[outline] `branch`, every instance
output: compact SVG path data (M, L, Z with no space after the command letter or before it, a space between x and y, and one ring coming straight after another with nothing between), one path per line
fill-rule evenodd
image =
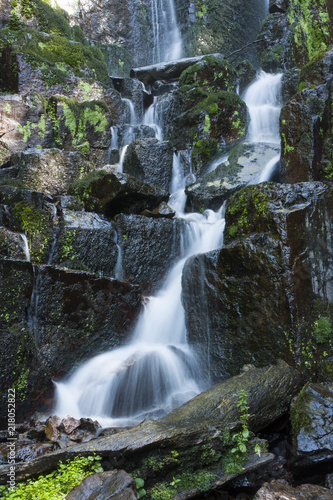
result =
M264 39L257 39L242 47L241 48L234 51L227 56L224 57L227 59L231 56L242 51L247 48L256 43L258 43L266 40Z

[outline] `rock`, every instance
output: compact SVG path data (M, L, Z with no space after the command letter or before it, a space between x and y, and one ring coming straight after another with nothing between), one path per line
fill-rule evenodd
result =
M127 215L121 214L116 216L114 220L117 229L119 245L121 250L124 277L131 282L140 284L145 294L151 294L152 291L156 291L161 285L167 273L177 258L181 257L181 235L185 229L185 223L181 220L171 220L164 218L155 219L137 215ZM153 245L150 243L154 241Z
M62 450L58 450L48 455L24 464L17 464L16 473L18 480L52 469L59 460L71 458L79 454L87 456L92 450L103 457L107 457L111 460L123 457L130 463L132 457L140 455L147 461L147 454L155 459L161 459L161 453L167 461L169 474L173 475L178 472L180 462L185 469L199 463L203 447L208 444L220 457L225 449L221 439L221 434L227 427L232 431L239 428L240 411L237 404L238 400L237 395L240 389L246 390L249 395L249 413L256 416L250 419L249 428L254 431L262 429L288 410L290 399L297 393L300 383L298 373L281 360L277 365L259 369L256 368L211 388L159 420L154 421L147 419L136 427L116 434L98 438L89 444L84 443ZM264 453L261 458L249 457L252 467L257 467L272 460L273 455ZM222 484L236 475L227 475L222 472L218 473ZM5 467L1 467L0 481L7 480ZM210 479L205 489L209 488L215 480ZM171 458L176 449L179 459ZM141 467L136 459L135 468ZM157 478L156 471L153 476L155 482ZM160 451L163 442L163 453Z
M333 490L333 473L329 474L327 474L325 481L325 487L331 490Z
M172 218L176 215L175 214L174 210L168 205L164 202L162 202L156 209L152 211L146 210L142 212L142 216L143 215L147 217L158 218Z
M168 201L168 194L158 188L151 186L140 181L129 175L118 173L108 173L102 170L95 172L83 178L73 186L73 192L81 197L86 209L92 211L105 214L108 217L113 217L119 213L141 213L144 209L153 210L163 201Z
M0 134L1 138L0 147L0 166L9 160L11 155L19 150L23 150L26 146L23 140L23 136L19 131L18 125L24 125L26 122L29 108L29 104L25 102L22 96L15 94L12 95L7 94L1 95L0 102Z
M293 500L300 497L303 500L331 500L332 496L332 492L329 490L320 486L311 484L303 484L295 488L284 482L277 480L269 483L265 483L256 494L253 498L253 500Z
M96 434L101 428L101 426L97 420L93 421L92 419L88 418L81 418L80 421L80 428L87 431L92 434Z
M217 145L224 147L233 144L241 139L245 135L247 118L246 105L238 95L231 91L220 91L218 87L205 90L197 86L187 85L177 90L176 95L180 102L180 113L175 117L168 137L173 143L177 150L186 149L189 145L195 143L199 157L203 155L209 163L211 152L217 153ZM207 152L207 141L215 141L216 146L214 151L210 146ZM198 171L197 161L194 161L194 174Z
M300 89L283 108L281 112L281 130L282 142L281 165L283 181L292 183L313 180L329 180L332 174L331 153L331 145L333 140L331 123L333 119L332 109L333 89L329 76L333 67L333 50L329 50L321 57L316 59L306 67L300 75Z
M333 456L333 384L327 385L311 383L304 387L293 403L291 411L291 416L294 450L293 461L296 468L305 467L309 467L309 464L315 465L322 464L326 462L330 463Z
M27 187L32 190L41 191L46 194L57 195L66 194L69 188L75 180L82 176L82 173L87 173L94 169L94 165L86 160L79 152L67 152L56 149L48 150L29 150L13 156L10 161L12 166L17 165L19 169L17 179L22 180Z
M324 223L330 226L333 215L331 209L332 188L320 183L305 183L294 185L263 184L244 188L233 195L226 208L226 226L224 234L225 246L220 250L191 257L185 264L182 277L183 289L182 301L184 305L188 339L202 355L202 364L215 381L239 373L244 363L256 363L263 365L283 355L290 362L291 354L286 344L286 332L299 332L300 325L311 324L318 319L318 314L324 315L326 299L331 301L331 276L326 267L333 257L331 243L320 229ZM323 306L323 314L316 308L316 301ZM312 234L322 234L321 238L313 238Z
M186 211L201 211L207 208L217 211L223 203L235 190L247 185L257 183L260 178L260 174L269 161L276 157L278 164L279 158L279 145L242 143L234 147L227 161L222 157L220 165L216 167L213 171L204 175L196 182L186 186L185 191L188 197L186 203Z
M118 257L118 252L116 232L115 226L95 213L79 212L66 209L63 209L60 229L50 264L73 269L88 271L111 277L115 277L115 269Z
M61 422L58 426L59 430L67 435L70 434L78 428L81 424L80 420L78 420L73 417L69 415L67 415L67 416L63 418Z
M25 235L15 233L4 228L0 226L0 256L4 258L24 260L29 260L25 249L27 243L25 239Z
M131 78L136 78L143 82L145 86L150 85L159 80L172 81L178 79L184 70L196 64L206 58L208 56L199 56L197 57L186 58L176 61L164 62L149 66L131 69L130 74ZM223 54L210 54L214 57L223 59Z
M276 1L270 1L269 10L269 12L270 14L275 13L285 13L287 10L287 2L286 2L282 0L278 0Z
M18 421L25 418L38 408L45 411L53 405L54 387L52 381L63 376L77 364L89 359L95 352L101 352L123 344L141 309L141 293L138 287L107 278L99 278L92 274L80 272L71 272L50 266L34 267L29 262L4 260L0 262L0 297L3 315L0 319L1 343L0 350L3 369L0 378L1 394L1 408L7 407L6 397L8 386L16 388L16 416ZM39 298L37 303L32 298L32 293ZM2 409L0 415L6 415Z
M138 139L131 143L126 151L123 166L123 172L133 176L141 181L169 192L172 177L173 151L170 142L164 141L159 141L154 138L149 139Z
M55 417L49 417L46 422L45 435L48 440L56 442L60 440L61 435L61 431L59 430L59 426L61 422L61 419L57 416L53 416Z
M92 500L98 498L98 500L109 500L111 497L115 500L137 500L136 491L135 480L123 470L113 470L111 471L95 474L87 477L66 496L66 500Z

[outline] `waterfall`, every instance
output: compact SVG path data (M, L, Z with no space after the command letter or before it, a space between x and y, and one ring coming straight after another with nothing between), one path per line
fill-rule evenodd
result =
M153 103L149 106L144 115L144 117L143 124L149 126L154 129L155 133L155 137L159 140L163 140L162 128L161 127L159 121L159 119L157 107L157 97L154 97Z
M27 238L25 234L20 234L19 236L21 240L21 247L25 255L27 261L30 261L30 255L28 242Z
M247 138L248 142L274 143L276 144L280 142L279 131L279 117L281 109L281 84L282 74L268 74L261 70L256 79L249 87L246 92L243 99L247 105L250 117L250 123Z
M222 245L224 222L221 210L216 213L208 209L202 214L184 214L182 210L185 184L186 180L178 155L175 154L172 185L177 191L173 193L174 208L185 223L185 249L183 257L172 267L161 290L153 297L149 298L133 332L132 339L128 345L97 356L82 365L67 381L56 384L56 414L63 416L69 413L77 418L83 416L96 418L105 425L128 425L140 421L147 416L156 417L166 413L199 393L201 389L197 382L200 371L195 355L187 344L185 322L185 315L181 300L181 276L186 259L192 255L212 250Z
M182 44L181 35L177 23L174 4L173 0L151 0L151 15L153 31L153 58L152 63L164 61L179 60L182 55Z

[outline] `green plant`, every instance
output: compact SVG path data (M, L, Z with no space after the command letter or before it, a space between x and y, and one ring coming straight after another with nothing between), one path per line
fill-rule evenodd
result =
M20 484L10 491L3 486L1 487L2 493L2 497L7 500L25 499L26 500L61 500L65 498L70 491L86 477L94 473L103 472L100 461L101 457L97 455L86 457L75 456L74 460L65 463L59 462L58 469L49 474L40 476L36 479L29 479L25 484Z
M137 498L140 499L144 497L147 493L145 489L144 488L144 480L141 478L135 478L136 487L137 491Z
M209 133L211 125L210 120L210 118L208 114L206 114L205 117L205 125L203 130L205 131L203 132Z

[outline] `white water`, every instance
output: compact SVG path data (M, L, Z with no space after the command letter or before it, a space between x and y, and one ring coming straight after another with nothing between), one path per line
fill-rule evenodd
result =
M256 80L250 85L245 94L243 99L247 105L250 116L250 122L247 139L248 142L275 143L280 143L279 132L279 118L281 107L281 84L282 74L268 74L261 70L258 74Z
M157 63L163 61L179 60L182 56L182 41L180 32L177 23L174 4L173 0L150 0L151 4L151 11L153 31L153 37L154 41L153 48L153 58L152 63Z
M30 255L28 242L27 238L25 234L20 234L21 243L21 247L25 255L27 261L30 261Z
M157 99L155 96L153 102L146 111L144 115L143 124L149 126L154 129L155 133L155 136L157 139L162 141L163 139L162 129L159 123L159 120L157 106Z
M173 207L186 222L185 238L185 255L172 268L162 289L155 296L150 298L134 329L132 340L128 345L97 356L80 367L68 381L56 384L56 414L62 416L69 414L78 417L85 416L97 419L105 425L127 425L141 420L147 416L159 416L171 410L200 392L200 388L195 379L200 371L193 353L187 344L184 312L181 301L181 277L184 264L189 256L217 248L222 245L224 222L221 210L217 213L207 209L203 214L185 214L181 212L183 204L185 178L179 171L179 162L176 154L173 184L180 192L175 196Z
M280 154L279 154L275 156L265 165L265 166L261 173L259 178L257 182L260 183L269 181L271 179L274 172L276 166L280 159Z

